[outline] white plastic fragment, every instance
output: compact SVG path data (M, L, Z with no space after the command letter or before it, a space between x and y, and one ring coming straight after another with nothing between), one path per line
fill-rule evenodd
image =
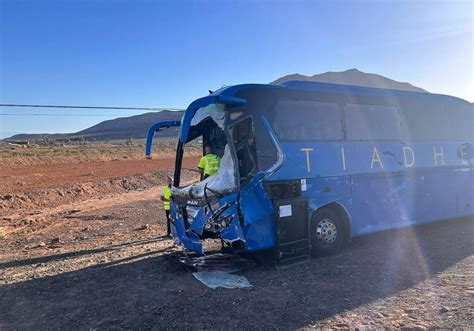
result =
M223 271L203 271L193 273L193 276L202 283L208 287L214 289L221 287L230 289L241 288L248 288L252 286L246 277L242 276L233 275L227 272Z

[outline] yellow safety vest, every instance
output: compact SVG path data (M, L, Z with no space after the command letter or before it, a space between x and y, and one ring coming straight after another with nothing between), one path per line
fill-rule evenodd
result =
M170 190L168 186L163 186L162 188L162 192L164 199L164 209L166 210L170 210L170 200L171 194Z
M202 169L203 169L203 173L206 175L210 175L214 174L218 171L220 164L220 159L217 155L213 154L210 153L202 157L199 162L198 167Z

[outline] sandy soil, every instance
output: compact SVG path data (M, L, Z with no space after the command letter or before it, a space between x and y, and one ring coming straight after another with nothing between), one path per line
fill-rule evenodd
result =
M137 174L148 173L161 170L168 170L174 168L174 158L150 159L152 160L142 159L106 161L92 161L72 163L61 163L33 165L25 165L1 167L0 178L2 184L0 187L0 194L24 192L55 187L68 186L72 184L91 182L102 179L127 176ZM183 167L195 167L198 162L198 157L186 158L183 163Z
M8 193L13 197L4 201L0 222L0 329L84 329L139 328L143 329L182 328L327 328L436 327L440 328L473 327L474 317L474 220L470 218L449 221L359 238L338 256L315 259L305 264L278 270L267 266L241 272L254 286L249 290L210 290L193 278L192 271L179 262L180 252L165 235L165 225L162 207L157 200L159 189L172 163L168 160L152 163L130 163L126 160L90 168L90 164L78 165L82 172L93 171L95 177L83 179L79 172L50 170L64 179L32 181L32 191L22 189L9 193L2 189L4 198ZM17 174L9 172L9 181L19 180L26 170ZM49 197L48 205L42 205L35 198ZM29 172L41 171L30 168Z

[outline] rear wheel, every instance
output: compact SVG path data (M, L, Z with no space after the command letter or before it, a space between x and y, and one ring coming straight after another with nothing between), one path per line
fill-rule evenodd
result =
M343 246L345 235L345 225L339 214L334 210L330 208L322 208L316 212L311 221L311 237L312 255L313 257L320 256L326 256L335 254L339 252Z

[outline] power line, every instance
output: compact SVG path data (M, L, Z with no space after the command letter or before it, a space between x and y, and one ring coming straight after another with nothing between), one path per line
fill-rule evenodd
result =
M0 107L13 107L36 108L54 108L77 109L89 109L122 110L138 110L157 111L169 109L174 109L172 108L159 108L137 107L126 107L104 106L87 106L65 105L48 105L28 104L0 104Z
M65 117L105 117L122 116L126 116L123 114L56 114L36 113L0 113L0 116L40 116Z

